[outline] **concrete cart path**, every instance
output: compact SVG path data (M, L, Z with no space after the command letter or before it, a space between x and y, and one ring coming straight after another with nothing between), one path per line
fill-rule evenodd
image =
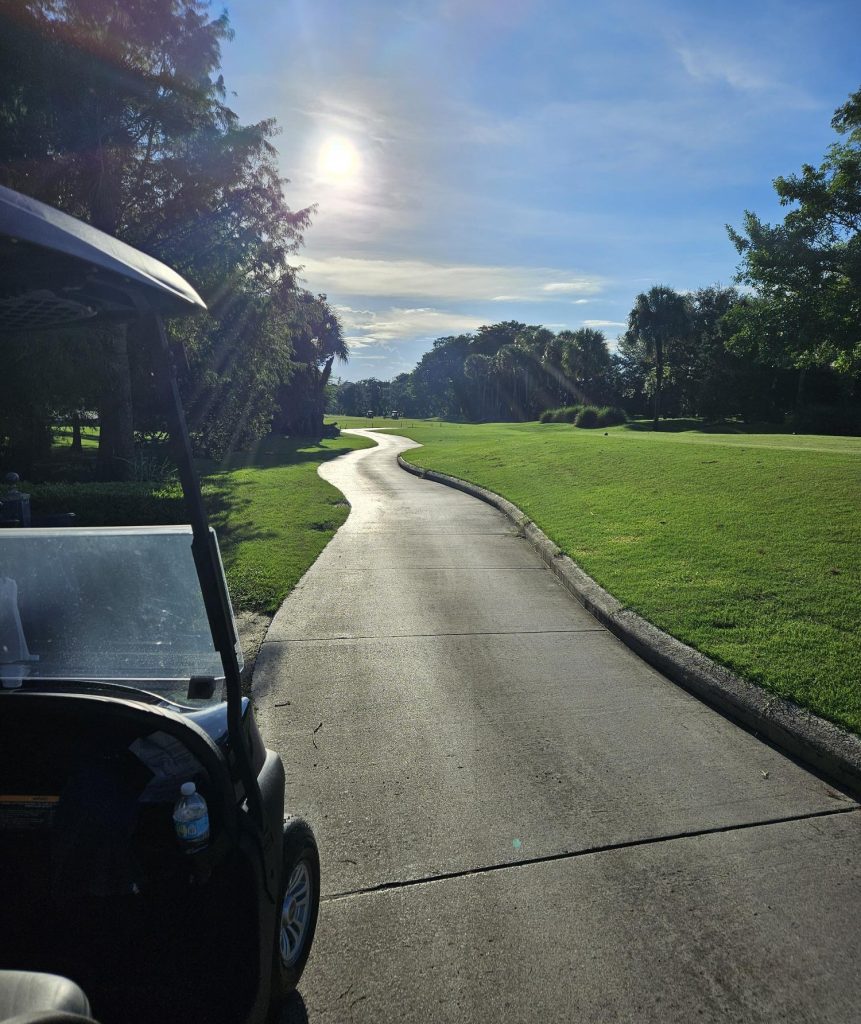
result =
M317 941L301 989L311 1021L524 1021L857 1020L856 971L861 953L861 815L852 800L720 717L643 663L585 612L552 577L503 515L471 497L402 472L394 457L413 442L375 433L381 447L350 454L320 469L353 505L349 519L274 618L253 676L255 701L267 741L285 759L290 807L312 820L322 848L324 898Z

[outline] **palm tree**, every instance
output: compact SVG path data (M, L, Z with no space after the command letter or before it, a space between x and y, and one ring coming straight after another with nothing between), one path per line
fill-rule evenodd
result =
M478 404L477 417L480 422L487 418L487 406L488 388L493 372L493 361L491 357L477 353L473 353L467 357L464 363L464 375L478 391Z
M507 415L511 419L524 419L523 406L519 399L519 381L524 376L523 367L523 352L513 344L505 344L498 350L492 361L492 369L497 381L497 390L502 384Z
M562 363L565 349L564 332L560 332L557 336L551 333L546 340L540 358L541 366L543 373L547 407L563 406L569 402L572 393L570 381L563 368Z
M564 372L579 400L590 403L602 401L608 395L608 377L611 366L611 359L605 336L602 332L593 328L584 327L577 330L560 332L559 339L562 343L561 364Z
M654 412L653 425L657 428L661 410L661 397L666 357L673 344L681 341L690 330L691 320L688 301L668 285L655 285L648 292L639 294L629 316L627 339L631 345L640 343L649 354L655 366Z

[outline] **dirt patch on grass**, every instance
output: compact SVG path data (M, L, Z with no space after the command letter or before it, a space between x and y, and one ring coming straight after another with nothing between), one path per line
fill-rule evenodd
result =
M252 675L256 659L268 628L273 616L250 611L241 611L236 614L236 622L245 662L242 674L242 687L244 695L250 695Z

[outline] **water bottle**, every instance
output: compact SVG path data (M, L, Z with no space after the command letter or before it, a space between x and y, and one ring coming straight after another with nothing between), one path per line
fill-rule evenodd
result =
M206 800L198 793L194 782L187 782L181 785L181 795L174 808L173 817L176 834L185 853L193 853L205 848L209 841L209 818Z

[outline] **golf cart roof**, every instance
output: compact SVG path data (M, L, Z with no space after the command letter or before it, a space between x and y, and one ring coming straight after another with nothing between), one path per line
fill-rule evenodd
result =
M94 320L127 320L153 313L171 317L207 309L204 302L188 282L166 265L115 238L45 204L0 185L0 331L22 331L63 326Z

